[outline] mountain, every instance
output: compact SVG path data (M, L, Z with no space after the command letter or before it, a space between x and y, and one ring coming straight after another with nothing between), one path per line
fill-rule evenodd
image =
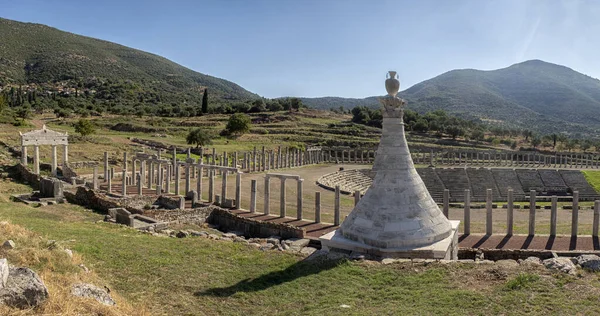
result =
M160 56L106 41L73 34L40 24L24 23L0 18L0 86L30 84L51 86L60 83L68 87L74 84L84 89L97 90L100 85L105 83L122 85L126 91L113 90L107 99L118 97L125 101L146 103L152 101L170 104L179 102L200 104L204 89L208 88L210 98L216 100L234 100L257 99L257 95L246 90L232 82L193 71Z
M443 109L448 112L465 118L478 119L504 125L533 129L543 133L560 132L581 133L588 134L597 132L600 128L600 80L582 74L567 67L538 60L530 60L501 69L489 71L469 69L453 70L417 84L399 93L399 96L407 100L409 108L422 112L438 109ZM374 97L363 99L347 99L349 109L360 102L370 104ZM314 98L310 102L316 107L328 108L328 98L322 101Z

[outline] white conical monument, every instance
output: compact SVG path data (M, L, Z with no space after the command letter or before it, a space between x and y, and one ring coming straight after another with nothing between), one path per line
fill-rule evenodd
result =
M399 90L399 81L395 78L397 73L391 70L385 84L389 95L379 100L383 105L383 131L373 167L376 175L370 188L337 230L321 237L322 244L325 249L336 248L374 254L385 257L457 259L457 228L460 221L448 221L432 198L414 166L404 133L403 112L405 102L396 96Z

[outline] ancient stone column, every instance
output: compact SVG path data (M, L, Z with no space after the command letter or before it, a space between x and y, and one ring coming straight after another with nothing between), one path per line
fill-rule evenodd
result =
M297 220L302 220L303 214L303 183L304 179L298 179L297 182Z
M153 161L149 161L149 166L148 179L147 188L151 189L154 183L154 165Z
M212 150L212 165L216 165L216 150L214 147Z
M268 215L269 213L270 215L270 178L269 176L265 176L265 181L264 186L265 184L264 193L264 214Z
M535 234L535 226L536 206L536 191L534 190L530 190L530 199L529 208L530 206L529 213L529 236L534 236Z
M109 176L109 167L108 156L108 152L104 152L104 178L106 182Z
M449 189L444 189L443 194L443 213L446 218L448 218L449 210Z
M174 166L175 178L175 195L179 195L180 193L180 175L179 164L175 164Z
M252 170L254 173L257 169L257 165L256 167L257 161L257 151L256 146L254 146L252 156Z
M208 202L211 203L214 201L214 173L215 175L214 169L209 169L208 174L209 174L209 178L208 197Z
M34 166L33 164L34 171L33 169L34 173L35 174L39 175L40 173L40 166L39 151L39 147L38 145L34 145Z
M235 168L239 167L238 166L238 153L237 151L235 152L234 153L232 167Z
M112 175L109 171L107 181L107 192L110 193L112 192Z
M361 194L359 190L355 190L354 195L354 206L355 206L359 203L361 196Z
M279 180L281 181L280 194L280 217L282 218L286 217L286 179L287 178L283 177Z
M27 150L27 146L22 146L21 157L21 163L26 166L27 166L28 162L27 160L28 158Z
M141 179L142 177L140 173L137 173L136 175L137 191L139 196L142 196L143 194L143 181Z
M465 189L464 196L464 234L469 236L470 232L470 191L469 189Z
M315 192L315 223L320 223L321 221L321 193L319 192Z
M260 171L265 171L266 159L265 150L265 146L262 146L261 168Z
M492 236L493 232L493 224L492 219L493 221L492 214L492 189L487 189L486 192L486 235Z
M96 166L94 166L93 171L92 188L94 190L98 190L98 167Z
M336 184L335 191L334 210L334 225L340 225L340 186Z
M514 218L514 207L513 203L514 199L513 194L513 189L508 189L507 198L507 235L510 236L514 235L513 234Z
M281 146L278 146L277 156L278 154L277 167L278 169L282 168L282 153L281 149L282 150Z
M185 170L185 190L184 195L188 195L187 194L191 189L191 173L190 162L186 161Z
M132 158L132 176L131 174L132 180L132 185L137 185L137 177L135 177L135 175L137 171L136 161L135 158Z
M165 186L165 191L168 195L170 193L171 171L170 165L169 167L168 165L166 169Z
M235 205L237 209L241 209L242 208L241 203L241 198L242 200L241 193L241 172L237 172L236 175L236 181L235 200L236 200Z
M550 236L556 236L557 220L557 208L558 210L557 204L558 198L554 194L551 198L551 206L550 227Z
M51 158L51 171L53 176L57 176L57 147L56 145L52 145L51 147L52 151Z
M125 176L127 176L128 164L127 152L124 152L123 155L123 169L125 172Z
M222 170L222 183L221 198L221 202L223 206L225 202L227 197L227 179L228 171L226 170Z
M593 214L593 221L592 236L594 237L598 237L599 231L600 211L600 200L596 200L594 203Z
M202 178L203 174L203 168L201 164L197 169L198 174L197 175L197 186L196 190L198 193L198 198L200 202L202 199L203 182Z
M575 238L578 234L578 223L579 205L578 207L579 201L579 194L578 190L573 192L572 213L572 221L571 236Z
M122 183L121 187L122 191L122 195L123 197L127 196L127 185L126 181L127 173L126 169L123 169L122 172Z
M251 192L250 199L250 211L251 213L255 213L256 211L256 203L257 185L257 180L251 180L251 189L250 194Z
M63 166L67 164L68 164L68 145L66 144L64 145L63 146Z
M144 185L145 177L146 161L144 160L142 160L140 164L140 177L136 180L142 183L141 184L143 187Z

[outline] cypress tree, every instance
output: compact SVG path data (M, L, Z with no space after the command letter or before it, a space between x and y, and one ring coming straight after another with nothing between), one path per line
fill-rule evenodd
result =
M208 111L208 102L207 87L204 91L202 102L202 113L206 114Z

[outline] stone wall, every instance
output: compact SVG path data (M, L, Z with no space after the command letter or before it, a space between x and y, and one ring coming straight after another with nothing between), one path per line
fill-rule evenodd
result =
M221 231L233 231L242 232L246 237L259 238L266 238L270 236L280 236L285 239L292 238L305 238L305 230L288 224L259 221L254 219L242 217L220 208L214 208L211 213L208 222L215 225L218 225Z
M178 197L173 197L160 195L156 202L156 203L162 207L170 210L179 209L180 205L180 198Z
M73 169L70 164L65 165L61 168L63 178L68 179L75 178L78 176L76 172Z
M209 217L213 211L218 207L212 206L207 207L181 210L180 209L166 210L148 210L144 211L144 216L152 217L153 218L160 222L174 223L181 224L195 224L200 225L206 222Z
M64 195L69 203L77 204L101 212L108 213L108 210L112 208L124 208L132 214L143 214L145 205L150 205L155 201L154 197L132 196L124 199L120 198L113 198L85 187L77 187L76 192L65 191Z
M39 189L39 185L41 178L40 176L35 174L28 168L24 165L20 163L19 163L13 167L18 178L32 186L35 189Z

